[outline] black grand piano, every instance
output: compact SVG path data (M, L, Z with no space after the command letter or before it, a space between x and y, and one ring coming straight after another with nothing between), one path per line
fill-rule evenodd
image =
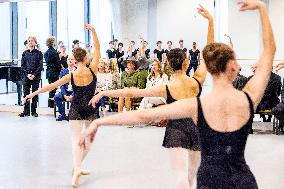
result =
M17 84L18 101L18 105L22 104L21 103L22 90L21 80L22 77L21 68L22 67L18 66L18 60L12 60L8 61L0 61L0 79L5 79L6 81L6 94L10 93L9 92L8 88L9 84L9 80L10 81Z

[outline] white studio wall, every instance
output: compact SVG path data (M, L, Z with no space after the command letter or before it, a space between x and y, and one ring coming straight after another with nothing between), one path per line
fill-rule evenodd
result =
M225 37L226 33L228 36L228 0L215 0L215 10L214 14L215 22L215 40L218 42L229 43L228 38Z
M84 28L84 0L68 0L66 8L67 8L66 16L62 15L64 17L60 19L68 18L67 25L68 23L67 33L67 37L69 41L69 47L68 45L69 52L71 52L73 39L74 40L77 39L82 42L85 43ZM84 47L84 44L80 45Z
M231 37L234 44L234 49L236 53L238 59L256 59L259 57L260 49L260 29L259 16L257 11L239 12L239 7L236 2L237 1L228 1L229 5L228 6L229 11L227 12L229 13L228 18L228 32Z
M57 1L57 41L63 41L65 45L69 52L72 46L72 42L70 38L70 40L68 40L69 35L68 34L69 21L67 3L68 5L68 0L59 0L61 1Z
M11 45L10 42L10 4L8 3L0 3L0 11L2 16L0 17L0 21L1 25L0 32L1 33L0 38L1 43L0 44L0 60L9 60L10 58Z
M112 15L114 22L113 27L114 25L114 32L119 41L123 41L125 48L127 48L130 41L133 40L138 44L138 36L141 35L146 39L148 39L148 29L147 31L149 19L148 18L148 0L131 0L133 1L125 0L118 1L114 0L110 0L112 9Z
M111 0L112 6L116 8L113 13L115 24L115 31L117 31L118 38L122 41L126 42L126 46L129 41L133 40L137 42L138 40L138 35L143 35L145 39L150 40L150 47L154 48L157 40L162 40L164 43L164 48L166 48L166 41L171 40L173 41L176 47L179 39L184 39L186 47L190 48L193 41L197 42L200 48L206 44L207 22L197 14L196 7L197 9L199 3L203 4L206 7L214 14L214 1L202 0L179 0L175 1L167 0L144 0L140 1L136 0L132 1L127 0L117 1Z
M90 17L91 23L95 28L99 38L101 47L101 53L102 57L105 57L106 51L109 47L108 42L113 39L112 38L111 34L112 22L113 17L112 16L112 8L109 0L91 0L90 10L91 14ZM92 42L92 37L91 39L91 44Z
M275 36L275 38L277 45L277 50L275 59L278 60L282 60L283 63L284 61L284 21L281 19L283 19L284 1L282 0L270 0L269 5L269 11L270 17L272 24Z
M179 0L175 1L167 0L157 0L157 40L161 40L164 41L164 47L167 40L172 40L175 47L177 47L180 39L184 39L184 43L187 48L191 48L192 42L195 41L200 49L206 45L208 22L198 14L196 9L198 6L198 4L201 4L214 14L214 1L202 0Z

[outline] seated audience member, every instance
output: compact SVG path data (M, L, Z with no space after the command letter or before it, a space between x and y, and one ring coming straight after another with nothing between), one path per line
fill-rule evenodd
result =
M233 83L234 88L239 89L237 90L242 90L248 81L248 78L240 74L241 70L241 67L239 71L239 72L236 78Z
M279 125L281 131L282 129L282 135L284 132L283 128L284 126L284 80L283 78L283 83L281 93L281 102L276 106L272 109L272 113L279 121Z
M98 65L98 71L96 77L97 75L97 86L96 93L100 92L101 91L108 90L110 85L111 85L112 81L112 77L111 73L107 73L106 67L109 65L109 61L106 59L100 59L100 61ZM105 101L109 98L105 96L99 101L98 106L101 106L103 113L104 116L108 115L107 114L106 112Z
M126 71L123 72L121 78L121 83L122 89L125 88L140 88L138 84L140 83L138 81L139 73L137 70L137 62L136 60L132 58L129 58L123 62L123 65L127 68ZM119 99L118 108L118 112L122 112L123 110L124 105L126 109L126 111L130 111L131 107L132 100L134 100L135 99L120 97Z
M71 83L66 83L60 87L60 91L59 93L55 95L54 100L55 103L58 108L59 115L56 121L68 120L68 118L65 113L65 108L63 104L64 101L72 101L73 96L73 92ZM67 60L68 68L63 69L60 73L60 78L64 77L65 75L69 74L76 69L75 66L76 61L72 53L71 55L68 56Z
M125 71L125 69L123 65L122 66L123 59L124 61L124 56L125 54L123 50L123 43L118 43L118 49L116 51L116 56L119 69L119 72L121 72Z
M162 50L162 41L157 41L156 46L157 44L156 50L155 48L154 53L157 59L161 62L162 62L162 56L165 52L163 48Z
M110 91L111 90L121 89L121 80L118 66L117 61L117 59L111 59L108 68L110 74L111 72L112 77L112 81L110 86L109 87ZM109 98L109 111L112 112L116 112L118 111L118 107L117 102L118 102L118 98Z
M162 65L158 59L155 59L153 62L151 70L151 73L148 75L147 80L146 88L149 88L154 86L166 84L168 83L168 79L167 75L163 74L162 67ZM144 97L141 102L139 109L146 109L151 108L154 106L160 105L162 104L166 104L166 102L164 98L160 97Z
M149 72L148 73L149 65L150 65L152 61L151 60L147 58L147 53L151 52L147 49L147 45L145 45L145 41L142 36L140 36L141 44L141 46L139 50L137 59L138 61L138 70L139 74L138 79L138 84L142 90L143 89L146 88L147 79ZM148 56L150 56L149 54Z
M279 121L279 125L280 129L282 132L283 135L284 131L283 133L284 121L284 85L282 85L281 96L281 101L277 106L272 109L272 113ZM284 84L284 80L283 78L283 82Z
M109 87L110 90L120 89L121 87L121 80L120 76L119 71L117 60L118 59L110 59L109 64L107 67L107 71L106 72L111 74L111 85Z
M282 83L281 82L281 77L278 75L272 72L270 78L268 85L266 89L263 97L257 108L256 112L258 113L261 111L267 110L271 110L280 102L279 97L280 96ZM272 116L270 115L269 114L267 119L266 116L262 114L260 114L261 118L263 118L263 122L271 122L271 120ZM256 64L252 66L252 70L254 74L257 68L257 64ZM253 77L251 76L247 79L249 80Z
M108 59L115 58L116 58L116 49L114 47L114 43L115 42L111 41L109 43L109 48L106 52L107 56Z

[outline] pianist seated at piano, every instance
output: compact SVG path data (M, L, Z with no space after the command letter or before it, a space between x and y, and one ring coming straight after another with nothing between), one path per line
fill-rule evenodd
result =
M30 90L32 89L32 92L38 90L41 77L41 72L43 69L43 54L39 50L35 49L37 42L36 38L32 36L28 37L28 48L27 50L23 52L21 60L21 68L23 76L22 75L23 89L24 97L25 97L30 94ZM24 109L23 113L19 114L20 117L30 116L30 109L33 117L38 117L38 115L36 111L38 100L38 96L34 96L36 97L32 99L31 108L30 107L30 103L28 102L24 105Z
M60 87L60 92L54 96L54 101L58 109L59 115L56 121L59 121L68 120L68 116L66 116L65 111L65 106L63 105L64 101L72 101L73 95L73 91L72 86L70 83L66 83ZM67 60L68 68L63 69L60 73L60 78L61 78L70 73L76 69L75 66L76 61L73 55L74 54L72 54L68 56Z

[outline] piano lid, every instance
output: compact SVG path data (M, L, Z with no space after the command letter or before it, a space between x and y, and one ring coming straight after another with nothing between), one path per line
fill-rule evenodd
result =
M15 60L0 60L0 67L3 66L15 66L19 64L17 63L21 60L17 59L13 59Z

